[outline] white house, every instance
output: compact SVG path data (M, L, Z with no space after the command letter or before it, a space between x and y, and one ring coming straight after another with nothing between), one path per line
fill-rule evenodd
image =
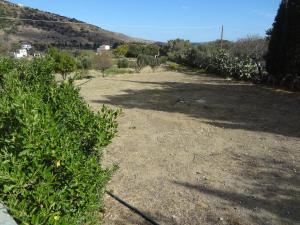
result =
M98 48L97 49L97 54L98 54L104 51L109 51L111 47L109 46L111 45L102 45Z
M27 49L20 49L16 52L14 52L14 57L17 59L23 58L28 56Z
M21 49L25 49L28 50L32 49L32 45L28 43L22 43L21 45Z

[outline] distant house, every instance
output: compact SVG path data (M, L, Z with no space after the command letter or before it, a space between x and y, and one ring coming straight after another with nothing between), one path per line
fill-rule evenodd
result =
M27 51L31 49L32 49L32 45L28 43L22 43L21 45L21 49L26 49Z
M28 52L29 51L32 49L32 45L28 43L24 42L25 43L21 43L21 48L19 49L15 52L14 53L14 58L18 59L27 57L29 55Z
M14 52L14 58L18 59L23 58L28 56L28 54L27 49L24 49L22 48L18 50L19 51Z
M109 46L111 45L102 45L98 48L97 49L97 54L98 54L104 51L109 51L111 47Z

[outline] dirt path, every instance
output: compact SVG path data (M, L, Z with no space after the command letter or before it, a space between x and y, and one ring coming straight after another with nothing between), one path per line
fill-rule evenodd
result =
M104 165L118 164L120 168L113 178L109 186L119 196L131 203L162 224L174 225L179 224L203 225L228 224L233 225L268 224L277 225L300 224L300 94L286 93L248 84L233 82L210 76L163 72L155 74L126 75L107 78L97 78L82 86L82 95L95 110L102 104L123 107L123 114L119 119L119 134L108 148L104 158ZM107 196L105 220L107 225L148 224Z

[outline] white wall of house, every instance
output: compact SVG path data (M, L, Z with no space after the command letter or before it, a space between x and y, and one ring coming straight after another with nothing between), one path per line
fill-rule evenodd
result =
M111 47L109 46L111 45L102 45L98 48L97 49L97 53L101 53L103 51L109 51Z
M27 49L20 49L16 52L14 52L14 57L18 59L23 58L28 56Z

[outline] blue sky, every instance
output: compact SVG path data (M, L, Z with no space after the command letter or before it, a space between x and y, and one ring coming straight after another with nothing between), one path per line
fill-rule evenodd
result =
M40 0L14 0L13 2L70 17L94 24L108 30L119 32L135 37L158 41L165 41L170 39L181 38L188 39L194 42L203 42L218 39L220 36L220 27L224 24L224 38L230 40L235 40L250 34L264 35L266 30L271 27L279 5L281 0L112 0Z

